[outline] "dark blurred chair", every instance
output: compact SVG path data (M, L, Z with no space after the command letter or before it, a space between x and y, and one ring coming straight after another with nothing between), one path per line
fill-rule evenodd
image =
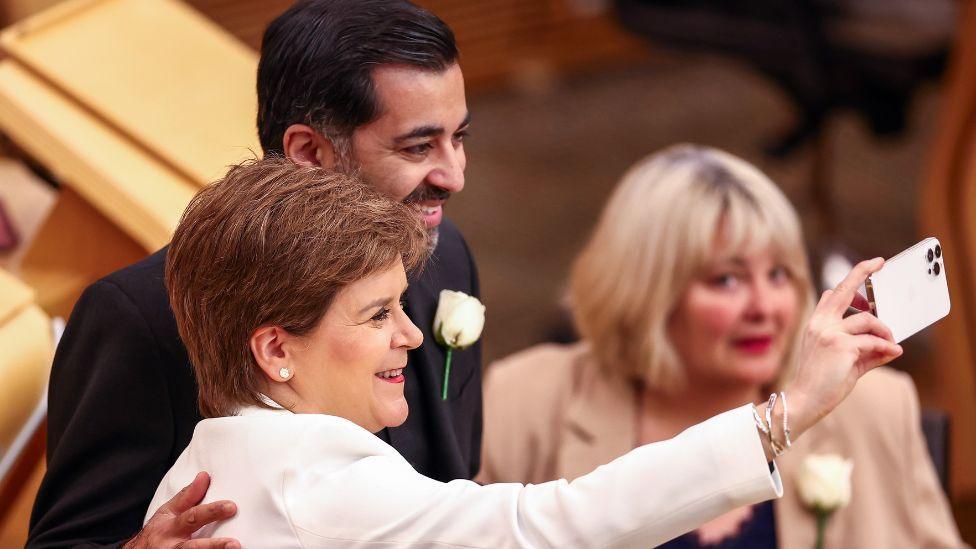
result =
M798 119L792 128L762 144L767 155L786 157L808 142L814 145L810 177L810 191L817 229L809 232L816 270L830 257L843 250L842 232L833 202L830 170L832 155L827 124L832 113L840 109L851 109L863 119L876 135L895 136L905 128L910 99L920 83L942 74L954 31L958 0L615 0L618 18L625 27L656 45L682 50L711 52L741 60L780 87L795 107Z
M745 0L616 0L618 18L625 27L655 44L676 49L708 51L740 59L773 80L786 93L797 109L799 120L794 129L766 146L767 153L784 156L819 134L832 109L851 108L858 112L878 135L896 134L904 128L909 100L918 83L941 73L954 30L955 0Z
M921 413L922 417L922 428L928 449L939 480L946 494L949 495L949 420L947 414L941 411L932 409L923 409Z

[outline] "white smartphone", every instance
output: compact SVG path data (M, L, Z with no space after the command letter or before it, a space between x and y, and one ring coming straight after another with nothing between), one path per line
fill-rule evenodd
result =
M937 238L929 237L886 261L882 269L869 277L865 285L872 312L891 330L895 341L899 343L946 316L951 309L942 247Z

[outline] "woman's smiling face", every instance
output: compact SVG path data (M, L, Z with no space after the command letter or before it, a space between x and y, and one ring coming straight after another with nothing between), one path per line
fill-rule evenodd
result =
M401 300L407 286L407 280L402 263L398 261L393 267L352 283L340 291L316 327L306 335L292 338L287 350L295 370L289 384L303 401L294 411L334 415L348 419L372 432L401 424L407 419L408 407L404 394L404 370L407 365L407 352L423 343L423 335L404 312Z

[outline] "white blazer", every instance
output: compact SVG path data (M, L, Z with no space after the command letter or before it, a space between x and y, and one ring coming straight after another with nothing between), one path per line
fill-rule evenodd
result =
M235 537L246 547L438 547L646 547L660 544L734 508L781 496L782 488L778 472L767 465L750 406L743 406L690 428L673 439L640 447L572 482L562 480L527 486L511 483L482 486L465 479L441 483L418 474L397 451L366 430L343 418L317 414L296 414L280 409L245 408L238 416L202 420L196 427L191 442L162 480L145 516L147 520L200 471L208 471L212 478L205 502L227 499L237 502L238 512L233 519L198 530L196 537Z

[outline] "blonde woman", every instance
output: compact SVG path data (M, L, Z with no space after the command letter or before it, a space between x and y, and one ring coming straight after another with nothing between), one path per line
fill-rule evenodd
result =
M549 344L534 347L489 366L485 384L485 434L481 481L538 483L560 478L573 479L641 445L667 439L738 402L762 402L794 377L802 330L814 307L813 293L798 217L781 191L755 167L720 150L685 145L669 148L638 163L622 179L571 273L570 300L582 341L568 346ZM864 377L851 397L778 460L784 480L783 499L736 509L671 542L665 547L811 547L816 534L814 517L803 508L794 485L798 464L810 453L837 453L854 460L853 501L831 519L827 533L827 547L956 547L962 544L923 443L916 392L908 376L885 368Z

